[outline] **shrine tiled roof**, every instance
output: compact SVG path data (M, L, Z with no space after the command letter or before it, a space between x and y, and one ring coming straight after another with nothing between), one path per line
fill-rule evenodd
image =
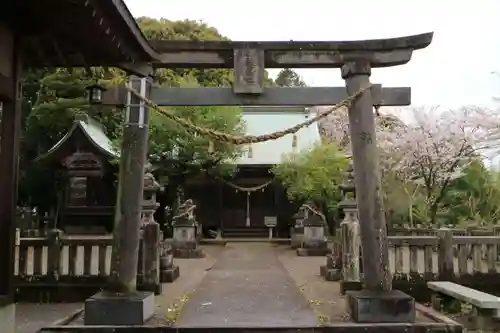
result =
M296 147L293 147L293 135L288 135L278 139L260 143L252 144L251 153L247 151L243 153L241 157L236 160L236 164L241 165L272 165L281 163L283 155L296 151L300 151L312 148L314 144L320 141L320 136L317 122L308 127L303 128L296 133ZM277 107L254 107L256 108L245 107L243 115L247 128L246 134L251 135L260 135L274 132L286 129L306 121L308 117L313 117L316 115L309 112L307 108Z
M37 159L42 159L52 154L56 151L72 136L74 131L78 128L81 129L84 134L93 145L105 155L111 158L119 157L119 152L113 146L112 142L106 134L102 124L87 115L77 115L73 124L69 131L46 153Z

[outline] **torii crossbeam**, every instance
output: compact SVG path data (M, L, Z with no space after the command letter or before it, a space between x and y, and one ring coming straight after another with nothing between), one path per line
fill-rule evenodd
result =
M270 106L274 105L285 106L309 106L332 105L339 103L348 97L345 87L334 87L280 88L264 88L261 94L236 94L232 88L219 88L215 87L197 88L168 88L152 87L150 95L150 99L158 105L163 106L212 106L216 105L237 106ZM379 84L375 84L371 89L373 106L405 106L411 103L411 89L407 87L394 87L384 88ZM122 86L105 95L104 104L113 105L123 103L126 92Z

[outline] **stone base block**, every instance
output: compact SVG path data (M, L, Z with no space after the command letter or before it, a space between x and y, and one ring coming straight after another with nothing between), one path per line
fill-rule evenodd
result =
M141 283L141 284L137 286L137 288L139 291L148 292L152 292L156 295L160 295L162 292L162 287L161 283L156 284L148 283Z
M292 239L290 243L292 249L296 249L300 247L301 247L302 243L302 241L301 240L293 239Z
M361 282L359 281L347 281L341 280L340 283L340 289L341 295L345 295L347 291L358 291L363 289L363 286Z
M329 249L327 248L297 248L297 255L300 256L325 256L329 251Z
M296 249L302 246L303 238L303 234L296 234L291 236L291 247L292 249Z
M191 259L204 258L205 254L201 248L190 249L174 248L173 254L174 253L175 258Z
M0 301L0 315L1 331L7 333L13 333L17 331L16 328L15 304L2 304Z
M91 297L85 301L84 325L103 325L112 326L135 325L142 325L154 315L155 305L154 294L150 292L136 292L132 294L126 294L103 291Z
M311 249L327 249L328 247L328 245L326 241L324 240L302 240L302 246L300 247ZM331 252L331 250L328 251Z
M179 266L173 266L172 268L160 270L160 282L163 283L169 283L173 282L179 277L180 273L180 271Z
M320 267L320 275L327 281L340 281L342 278L342 270L333 268L329 268L325 265L321 266Z
M416 314L415 309L415 302L414 298L398 290L394 290L386 292L376 292L364 290L358 291L350 291L346 292L347 300L347 309L352 319L358 323L414 323Z
M172 247L174 250L177 249L194 249L198 248L198 243L196 240L184 241L176 240L174 239L172 243Z

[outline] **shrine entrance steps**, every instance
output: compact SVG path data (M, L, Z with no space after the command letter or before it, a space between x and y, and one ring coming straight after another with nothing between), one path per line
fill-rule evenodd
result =
M224 228L222 234L225 239L238 238L253 238L251 239L260 238L267 238L269 234L268 228L264 226L265 227L242 227Z
M311 328L320 324L315 313L297 286L288 274L280 261L272 244L260 243L228 243L214 265L184 306L181 315L174 326L181 328L198 328L250 327Z

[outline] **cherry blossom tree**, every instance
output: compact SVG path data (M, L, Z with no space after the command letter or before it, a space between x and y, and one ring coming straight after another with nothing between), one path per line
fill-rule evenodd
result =
M499 117L487 110L473 107L465 107L455 110L442 111L438 108L410 108L399 111L413 118L408 124L401 122L399 117L383 115L377 118L377 140L380 150L380 160L383 179L399 180L409 198L413 198L418 194L422 194L425 203L427 223L435 224L440 206L452 182L463 174L463 170L473 161L481 158L481 154L489 150L500 135L495 136L499 131L500 125ZM349 146L348 121L346 111L343 110L325 118L321 125L321 133L329 140L335 141L342 148L348 150ZM408 208L413 211L411 201ZM385 187L385 192L393 190Z
M450 187L452 181L462 176L465 168L472 162L482 158L484 152L491 147L490 142L491 131L486 128L485 124L498 123L495 118L480 112L477 108L469 108L465 107L457 110L450 110L442 112L437 108L414 108L409 110L413 115L414 123L398 129L385 137L381 144L384 156L383 160L392 164L391 168L407 179L420 186L423 191L428 214L427 218L429 223L434 224L440 207Z

